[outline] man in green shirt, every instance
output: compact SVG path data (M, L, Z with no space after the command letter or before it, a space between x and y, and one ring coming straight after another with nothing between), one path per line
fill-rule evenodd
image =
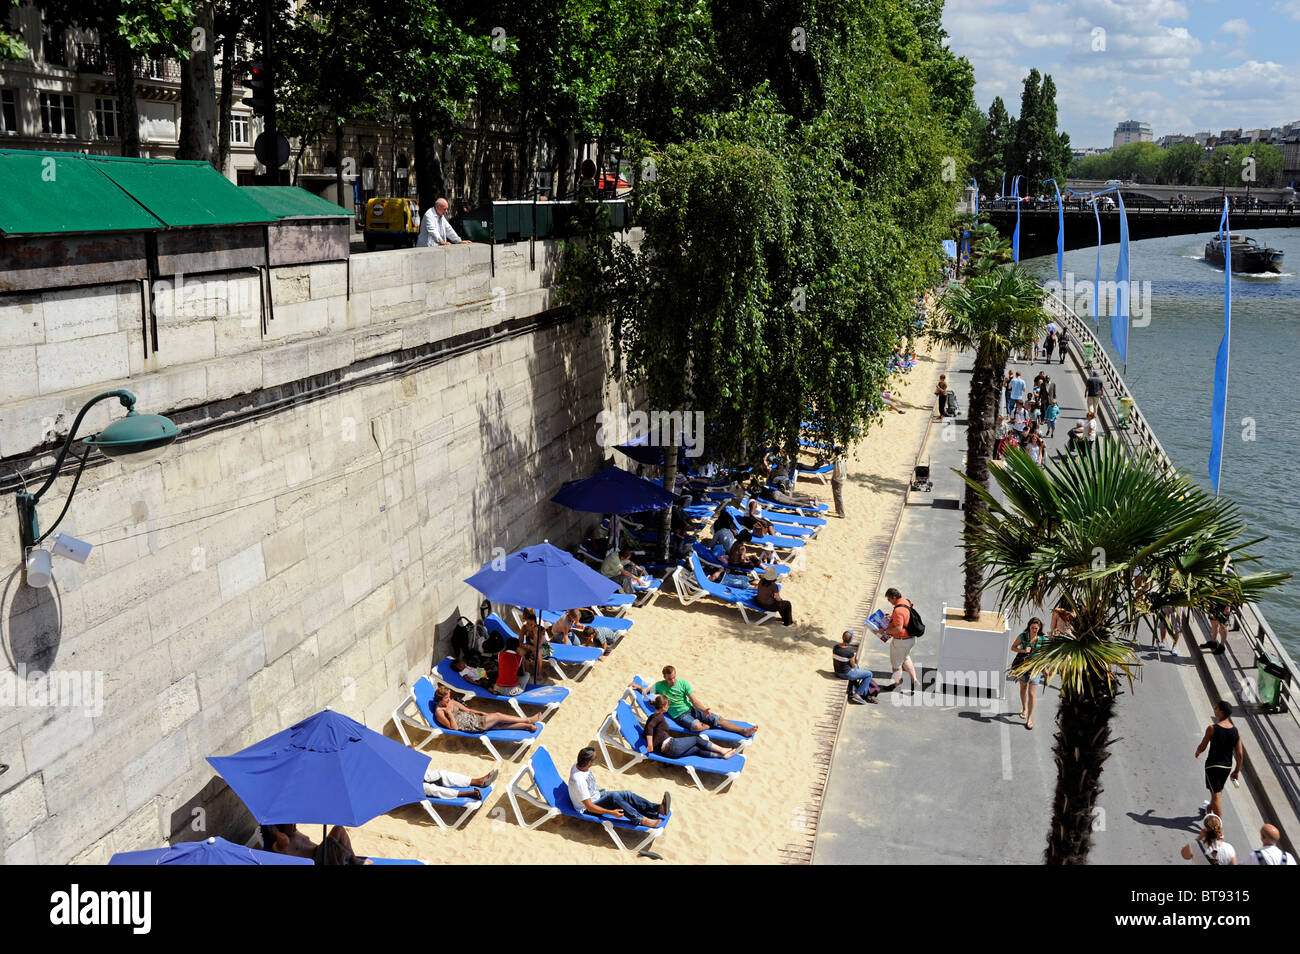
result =
M757 725L743 727L729 721L714 713L693 696L693 690L689 682L677 677L674 666L665 666L662 672L664 678L649 688L633 683L631 687L644 694L665 696L669 699L668 716L684 731L696 733L715 728L736 733L745 737L752 737L757 729Z

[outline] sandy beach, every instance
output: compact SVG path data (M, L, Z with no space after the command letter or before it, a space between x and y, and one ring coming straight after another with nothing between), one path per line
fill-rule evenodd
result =
M775 864L787 859L782 850L807 846L817 787L826 772L815 725L827 722L832 733L845 685L831 676L831 649L846 626L860 630L878 582L873 567L884 555L915 456L932 416L939 361L918 341L916 366L898 380L892 394L906 406L905 414L889 413L852 452L845 492L846 520L831 519L807 549L806 566L783 583L783 595L792 601L797 625L786 629L776 620L759 627L743 625L736 610L702 603L681 607L669 586L653 605L628 611L636 626L581 682L567 681L572 694L550 719L538 743L550 752L565 777L579 748L595 744L596 732L635 673L654 682L668 663L693 686L696 697L723 716L757 723L761 729L747 751L744 772L723 794L700 792L683 771L644 762L621 776L606 768L599 754L593 770L602 789L628 789L657 801L665 790L673 794L673 822L654 848L668 864ZM441 832L418 806L406 806L353 831L353 846L361 854L439 862L581 864L649 863L632 853L619 853L600 826L556 817L532 832L517 825L505 792L520 763L503 761L494 793L459 832ZM484 748L471 740L439 739L426 748L437 767L479 776L494 767ZM888 654L876 639L869 639L859 660L888 681ZM830 485L803 480L798 488L830 503ZM848 719L868 717L873 707L852 707ZM504 705L475 702L471 706L506 711ZM381 731L397 737L390 721Z

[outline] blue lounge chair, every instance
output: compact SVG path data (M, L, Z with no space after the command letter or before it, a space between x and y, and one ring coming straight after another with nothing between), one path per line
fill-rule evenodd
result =
M531 688L519 695L513 696L498 695L467 681L451 667L452 658L448 656L439 662L433 674L437 681L461 695L463 699L478 698L507 703L521 718L526 716L521 706L543 707L542 717L547 719L568 695L569 689L556 686L539 686Z
M829 463L819 467L810 469L798 468L796 471L797 477L812 480L817 480L824 484L828 482L828 476L832 473L834 464Z
M415 859L400 859L378 858L371 856L369 859L373 865L426 865L427 863L423 861Z
M792 525L810 528L815 532L829 523L826 518L792 512L779 511L771 508L760 499L760 516L775 523ZM750 500L746 499L742 505L747 508Z
M548 751L539 746L527 764L523 765L510 784L507 795L517 821L522 827L532 830L558 815L600 825L612 839L620 851L640 851L665 833L672 816L671 810L658 827L648 828L633 823L627 819L592 815L573 805L569 795L567 781L559 774ZM525 821L521 802L544 811L542 817L530 823ZM620 831L629 840L626 845L620 835Z
M716 742L732 745L742 750L748 747L754 740L756 736L746 736L726 730L710 728L699 733L700 737L708 738ZM628 687L624 691L622 698L631 704L641 723L654 714L651 696ZM633 681L638 686L649 688L649 684L639 674L634 676ZM692 734L673 723L671 727L672 731L684 735ZM744 728L750 727L749 723L731 720L736 724Z
M709 581L705 575L698 555L693 552L688 557L689 567L677 567L673 576L675 588L682 605L689 605L703 598L708 597L738 609L744 622L759 625L779 616L777 611L763 608L756 602L754 590L739 590ZM755 614L755 619L750 619L750 613Z
M821 503L803 505L779 502L759 495L760 504L765 508L775 509L810 515L815 515L828 512L830 504ZM768 485L766 489L770 492L778 489Z
M773 523L776 535L791 538L799 538L810 539L815 536L819 528L796 524L780 519L784 515L768 512L764 517ZM736 508L729 508L727 512L738 519L746 515L746 511Z
M755 581L761 569L746 570L735 568L721 562L716 554L702 543L696 542L693 546L693 551L698 555L705 570L710 571L721 569L727 573L747 577ZM775 566L780 577L788 576L792 571L792 567L786 564L776 563L774 564L767 564L763 566Z
M477 786L469 786L479 793L479 798L458 797L448 798L427 798L422 802L431 817L442 831L453 831L461 827L469 817L483 805L492 793L492 786L481 787ZM446 821L434 810L436 808L459 810L458 814ZM407 861L390 861L389 863L401 864L424 863Z
M577 666L579 670L570 677L576 680L581 679L603 655L603 651L598 647L589 647L552 642L552 655L545 660L559 679L564 680L570 678L562 666ZM518 638L522 647L523 639L496 614L489 614L484 623L490 631L498 632L504 639Z
M717 793L728 787L744 768L745 756L738 754L728 759L691 756L675 760L649 751L645 733L630 705L625 701L620 700L597 734L597 741L608 767L620 775L644 760L684 768L697 787L702 791ZM713 788L705 787L699 773L719 777L719 783ZM631 757L622 767L616 766L612 756L612 750Z
M399 735L404 743L418 750L423 750L426 745L435 738L441 736L476 739L482 742L494 759L501 761L503 757L497 749L496 744L505 744L517 746L509 760L517 758L536 742L544 726L539 723L532 732L514 729L494 729L479 733L468 733L444 728L436 720L434 712L434 684L426 677L420 677L412 687L412 691L394 711L392 718ZM426 733L426 737L420 739L419 743L413 743L407 729Z

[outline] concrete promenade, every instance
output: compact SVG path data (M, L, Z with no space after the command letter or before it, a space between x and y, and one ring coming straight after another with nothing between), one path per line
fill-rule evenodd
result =
M1059 683L1041 690L1032 732L1019 717L1019 686L1009 682L1003 698L883 692L879 706L848 707L842 724L824 800L813 861L824 864L1041 864L1057 778L1052 749ZM1196 833L1197 808L1204 799L1203 762L1192 754L1212 716L1208 698L1185 647L1179 657L1151 650L1145 627L1140 630L1140 682L1120 696L1110 757L1105 764L1091 862L1102 864L1176 864L1178 850ZM947 374L960 399L957 424L931 423L928 445L934 492L911 492L884 575L878 606L885 607L882 588L894 585L915 602L928 625L912 656L928 685L938 665L942 607L962 605L961 535L963 482L951 469L963 469L971 355L950 353ZM1073 361L1048 367L1062 411L1055 438L1046 439L1050 455L1064 449L1067 429L1084 416L1083 381ZM1244 785L1239 789L1225 788L1225 835L1241 854L1254 846L1262 820ZM884 687L890 678L887 648L872 636L860 658ZM1029 380L1045 365L1010 364ZM1022 632L1026 619L1012 618L1011 634ZM996 609L996 596L986 593L984 609ZM1047 623L1051 608L1038 614Z

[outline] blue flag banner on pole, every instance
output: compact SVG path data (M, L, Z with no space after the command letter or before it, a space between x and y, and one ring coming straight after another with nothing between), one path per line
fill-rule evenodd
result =
M973 199L974 207L973 214L977 216L979 209L979 186L976 179L972 177L971 182L974 190L973 195Z
M1127 350L1129 306L1129 239L1125 208L1121 193L1116 189L1120 219L1119 257L1115 275L1116 293L1116 312L1111 321L1111 340L1122 362L1127 363Z
M1064 235L1064 220L1061 194L1055 178L1051 178L1042 181L1052 183L1055 191L1058 209L1057 263L1058 281L1064 288L1063 267Z
M1224 333L1218 349L1215 369L1211 424L1212 428L1209 472L1216 494L1219 493L1223 444L1226 421L1226 405L1229 368L1231 312L1231 254L1228 206L1226 198L1218 231L1225 253L1225 288Z

